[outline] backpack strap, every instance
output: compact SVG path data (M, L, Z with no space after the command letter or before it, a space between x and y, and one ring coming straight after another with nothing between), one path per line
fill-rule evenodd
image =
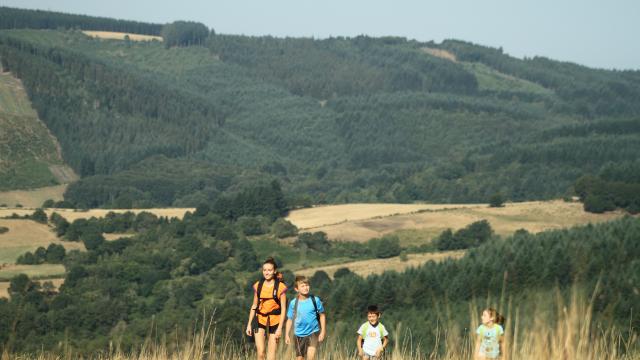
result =
M265 298L261 297L262 290L265 280L263 277L258 283L257 289L258 305L256 312L262 316L277 315L281 314L281 303L280 299L278 295L279 286L280 282L277 276L274 280L274 283L272 297ZM263 313L259 310L263 301L269 299L273 299L279 307L268 313Z
M293 327L293 332L295 338L295 330L296 325L295 323L297 315L297 311L299 303L299 300L297 296L292 302L295 301L295 304L293 308L293 315L291 319Z
M311 298L315 313L316 317L317 322L318 320L318 324L320 327L320 315L316 301L316 297L312 294L309 294L310 298Z

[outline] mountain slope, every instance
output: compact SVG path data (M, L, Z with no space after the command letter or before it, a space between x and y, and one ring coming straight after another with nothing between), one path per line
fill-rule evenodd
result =
M278 178L287 192L300 201L326 202L383 201L482 202L497 191L513 201L564 196L579 176L600 171L607 163L633 161L640 148L639 115L640 78L637 73L597 70L542 58L519 60L497 50L458 41L422 43L402 38L334 38L324 40L210 35L206 46L164 48L160 43L92 39L78 31L26 30L0 31L0 55L5 67L22 79L36 108L61 145L63 157L82 177L83 197L73 201L109 206L121 195L117 188L132 187L133 193L154 193L161 178L142 181L145 177L161 176L162 157L189 162L205 173L220 166L252 170L254 180ZM153 205L193 205L217 195L203 186L186 203L175 196ZM177 194L185 191L177 181L168 185ZM148 198L134 196L134 205L149 204ZM131 168L141 181L130 182ZM100 183L111 182L108 190ZM441 53L454 54L442 59Z
M0 76L0 190L23 189L66 183L76 180L72 170L65 166L60 151L57 141L38 117L36 111L32 108L22 83L10 74L3 72Z

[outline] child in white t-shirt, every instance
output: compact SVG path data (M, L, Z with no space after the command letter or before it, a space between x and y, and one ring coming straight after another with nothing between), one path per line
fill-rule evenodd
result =
M481 319L482 323L475 332L477 336L475 350L476 357L475 358L480 360L491 359L499 359L503 352L502 343L502 338L504 334L504 330L502 326L504 322L504 317L499 314L494 308L487 308L482 313Z
M368 321L361 325L357 331L358 335L357 341L358 353L362 358L364 360L377 360L381 359L382 354L388 344L388 337L389 333L379 320L381 313L376 305L369 305L367 312L367 319Z

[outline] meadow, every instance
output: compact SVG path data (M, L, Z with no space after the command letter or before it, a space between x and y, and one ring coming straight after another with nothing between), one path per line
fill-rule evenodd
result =
M502 360L631 360L640 358L637 334L628 335L614 327L603 328L595 324L592 319L593 303L574 289L570 298L566 302L559 296L554 301L559 315L548 322L543 316L533 316L532 321L520 322L519 307L512 313L507 313ZM214 310L212 314L203 314L204 320L179 345L167 345L167 339L154 336L151 330L146 342L135 350L127 352L120 350L116 341L108 351L86 355L76 353L66 344L59 344L57 352L42 352L35 354L2 354L2 360L75 360L85 359L108 360L180 360L188 359L219 360L247 360L256 358L253 343L237 343L230 341L228 335L217 332L214 323L217 315ZM477 329L476 310L484 308L475 301L469 308L469 326L462 330L444 313L441 323L435 324L436 347L432 350L422 351L416 348L424 333L399 324L390 330L391 345L384 355L386 360L465 360L473 358L476 337L470 329ZM326 341L319 346L317 360L357 360L354 338L338 338L333 336L332 325L329 321ZM280 340L277 355L277 359L294 359L293 349Z
M0 225L9 229L9 231L0 235L0 264L14 263L18 256L23 254L28 251L33 251L39 247L46 247L52 243L62 245L68 250L84 250L84 245L79 242L75 242L61 241L55 234L49 226L31 220L13 219L0 219Z
M93 38L108 39L124 40L128 36L129 40L136 41L151 41L155 40L158 41L162 41L162 37L158 36L146 35L137 34L120 32L100 31L83 31L84 34Z
M327 273L332 279L336 271L341 268L347 268L358 275L365 277L372 274L381 274L386 271L394 271L401 272L410 267L416 267L430 261L438 262L447 259L457 259L465 255L465 251L447 251L434 253L412 254L407 254L405 258L401 256L384 259L374 259L348 262L344 263L296 270L296 275L304 275L310 277L314 275L316 271L323 271Z
M448 228L455 230L484 219L488 220L497 235L505 236L513 234L516 230L524 229L532 233L555 229L566 228L583 224L608 221L622 216L624 212L610 212L603 214L597 214L585 212L580 202L551 201L537 201L514 203L506 203L504 207L492 208L485 204L412 205L369 204L349 205L334 205L293 211L287 219L304 231L324 231L332 241L366 241L372 238L390 234L399 235L402 245L418 245L429 241Z
M96 209L84 210L66 209L48 208L43 210L50 216L54 212L64 217L67 221L72 222L78 219L101 218L106 216L109 212L120 213L133 212L131 213L137 214L141 212L149 212L161 217L174 218L172 217L182 218L187 211L191 212L195 211L195 208L160 208L138 209ZM23 208L0 208L0 218L10 216L14 214L21 216L32 214L35 209Z
M46 200L50 199L55 201L59 201L63 200L63 195L68 185L66 184L52 186L32 189L22 190L17 190L0 192L0 204L4 204L6 207L13 208L18 204L25 208L36 208L42 205ZM5 210L0 207L0 211Z

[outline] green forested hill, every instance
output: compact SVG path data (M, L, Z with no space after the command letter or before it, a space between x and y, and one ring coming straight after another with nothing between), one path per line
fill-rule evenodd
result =
M598 173L608 163L634 162L640 149L640 77L637 72L598 70L542 58L515 59L498 50L458 41L423 43L402 38L333 38L323 40L222 35L211 32L205 46L166 47L159 43L92 39L75 30L4 30L0 32L0 55L3 65L22 80L39 115L61 143L64 159L84 178L70 188L67 196L77 204L112 206L123 196L133 206L195 205L213 197L217 192L202 185L186 199L181 197L184 183L168 181L176 197L155 198L155 183L164 182L160 158L189 161L184 176L196 177L224 166L234 168L236 174L249 169L255 178L278 178L292 198L321 202L380 201L485 201L498 191L513 201L564 196L579 176ZM432 55L432 50L447 51L451 59ZM130 181L133 173L149 181ZM105 193L104 181L114 185Z
M38 115L32 107L21 82L9 73L0 73L0 190L23 189L52 185L70 180L63 177L64 173L69 173L60 154L56 140L51 135L44 124L38 119Z

